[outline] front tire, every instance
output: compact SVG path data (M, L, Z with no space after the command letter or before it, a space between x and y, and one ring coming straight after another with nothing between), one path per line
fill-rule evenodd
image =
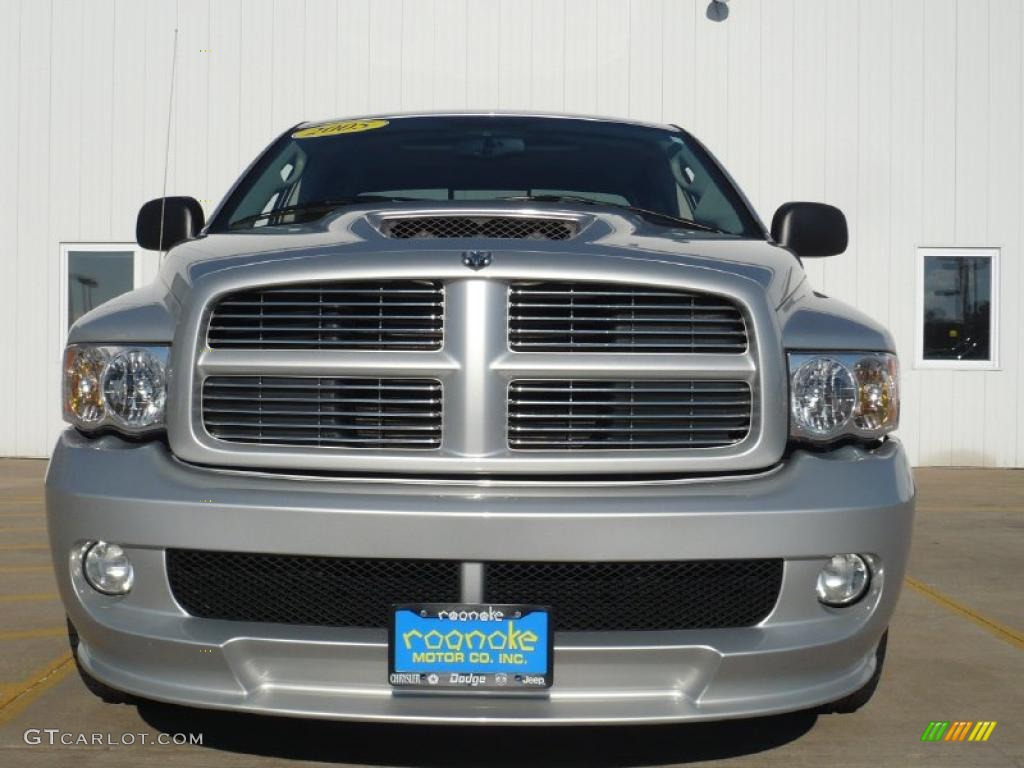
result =
M99 681L87 672L80 663L78 655L78 650L80 639L76 629L71 621L67 619L68 640L78 673L85 687L93 694L106 703L115 704L126 704L132 702L133 697L129 694L111 687Z
M864 686L850 694L821 708L822 713L850 714L857 711L868 703L875 693L881 676L887 649L888 629L886 629L881 638L875 652L875 669L871 677Z

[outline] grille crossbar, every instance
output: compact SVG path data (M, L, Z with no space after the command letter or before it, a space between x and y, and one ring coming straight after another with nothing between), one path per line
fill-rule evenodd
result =
M519 282L511 285L509 297L509 340L512 350L527 352L599 352L741 354L748 348L747 330L742 313L731 301L708 294L627 285L574 282Z
M444 295L440 282L423 280L390 280L371 282L326 282L256 288L228 294L215 305L209 321L206 340L210 348L276 350L282 349L369 350L439 350L443 340Z
M413 450L435 449L440 446L442 423L442 384L434 379L377 379L298 377L214 376L204 380L202 407L203 424L209 434L220 440L239 443L317 447L383 448Z
M740 443L750 432L752 402L749 384L737 381L671 381L649 380L612 381L592 380L517 380L510 383L508 399L508 440L510 448L521 450L592 450L718 448Z

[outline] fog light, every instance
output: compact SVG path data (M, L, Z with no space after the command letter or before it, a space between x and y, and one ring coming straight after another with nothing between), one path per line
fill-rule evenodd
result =
M819 601L826 605L837 607L849 605L860 599L867 591L870 581L870 570L864 559L856 554L833 555L818 576L816 590Z
M119 595L128 593L133 585L133 568L124 550L119 545L102 542L98 542L89 547L83 561L83 570L86 580L96 590L107 595Z

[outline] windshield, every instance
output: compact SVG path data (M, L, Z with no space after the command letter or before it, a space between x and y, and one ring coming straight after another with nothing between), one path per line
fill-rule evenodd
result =
M695 222L716 231L739 236L762 237L760 228L732 185L702 148L681 131L587 119L498 116L446 116L339 121L296 129L276 142L237 186L211 225L210 231L245 230L311 221L347 204L385 200L482 201L523 198L576 198L603 204L629 206Z

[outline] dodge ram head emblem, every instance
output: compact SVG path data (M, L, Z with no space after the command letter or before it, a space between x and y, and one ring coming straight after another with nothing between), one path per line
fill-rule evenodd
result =
M492 253L485 251L465 251L463 254L462 263L471 269L475 270L479 270L489 266L492 262Z

